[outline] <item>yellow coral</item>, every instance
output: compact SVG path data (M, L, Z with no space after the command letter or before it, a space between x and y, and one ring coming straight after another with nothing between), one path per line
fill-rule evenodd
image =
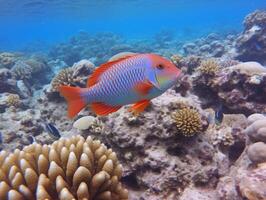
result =
M21 103L19 95L15 94L12 94L8 95L8 96L6 100L6 104L10 107L12 106L16 107L20 107L19 106Z
M219 72L219 66L217 62L213 59L208 59L206 60L201 62L201 64L198 68L198 70L201 74L213 76L214 75L218 72Z
M77 136L69 139L63 138L55 142L51 146L46 145L34 144L27 146L21 151L17 149L11 155L4 151L0 152L0 200L20 200L24 199L37 200L64 200L68 199L75 200L124 200L128 199L128 194L127 190L123 188L120 182L122 171L122 167L119 163L116 155L111 149L107 149L107 147L98 140L92 140L91 136L85 140L82 136Z
M52 91L58 91L59 86L62 85L67 85L69 86L73 84L74 80L74 78L73 73L74 73L72 68L68 67L70 68L66 68L60 71L58 75L57 75L53 78L51 83L52 87Z
M172 118L174 119L178 132L188 137L192 136L202 131L202 125L201 116L197 110L190 108L184 108L180 110L174 113L173 112Z

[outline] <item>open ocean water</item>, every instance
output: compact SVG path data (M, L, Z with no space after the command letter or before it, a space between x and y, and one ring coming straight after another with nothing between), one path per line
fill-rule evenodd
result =
M73 1L63 0L0 0L0 22L1 26L0 37L0 50L17 50L24 47L29 43L39 43L45 45L49 45L66 39L80 31L85 31L92 33L107 31L120 34L129 39L140 38L149 38L162 29L172 30L179 40L186 40L199 37L211 32L225 33L232 32L238 32L242 30L242 22L245 15L256 9L262 9L266 7L266 2L263 0L232 0L203 0L199 1L191 0L97 0L77 0Z

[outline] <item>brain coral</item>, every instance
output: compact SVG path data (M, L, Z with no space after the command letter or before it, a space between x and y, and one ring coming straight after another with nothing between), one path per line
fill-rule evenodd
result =
M92 140L91 136L85 140L82 136L78 136L68 139L62 138L51 145L42 145L35 143L26 147L21 151L17 149L11 155L4 151L0 152L0 200L23 200L21 199L55 200L120 200L128 198L128 191L121 186L120 180L122 172L122 168L117 159L116 155L111 149L107 149L107 147L98 140Z
M174 113L172 117L174 120L175 121L178 132L184 135L189 137L194 135L198 133L202 130L202 125L201 116L197 110L190 108L184 108Z

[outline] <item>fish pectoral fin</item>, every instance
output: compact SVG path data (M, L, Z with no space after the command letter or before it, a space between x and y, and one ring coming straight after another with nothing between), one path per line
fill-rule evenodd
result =
M136 84L134 88L140 95L147 95L152 88L153 88L153 84L147 80L144 81Z
M94 102L96 103L92 103L90 106L90 107L97 115L101 115L104 116L109 114L115 112L121 108L121 106L113 106L107 105L103 103L99 102Z
M143 100L141 101L140 101L136 103L130 108L129 107L129 111L135 113L133 114L137 115L145 110L146 107L150 104L150 100Z

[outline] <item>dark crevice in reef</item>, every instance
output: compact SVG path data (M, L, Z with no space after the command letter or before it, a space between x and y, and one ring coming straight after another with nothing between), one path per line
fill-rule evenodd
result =
M176 146L174 147L168 147L167 149L167 153L173 156L182 156L187 154L187 151L181 146Z
M137 179L136 174L132 173L133 174L130 174L121 178L122 182L126 185L134 190L138 190L141 189L138 183Z
M245 142L237 142L233 144L229 149L228 156L229 154L229 159L232 163L236 161L240 156L243 152L245 148L246 147Z

